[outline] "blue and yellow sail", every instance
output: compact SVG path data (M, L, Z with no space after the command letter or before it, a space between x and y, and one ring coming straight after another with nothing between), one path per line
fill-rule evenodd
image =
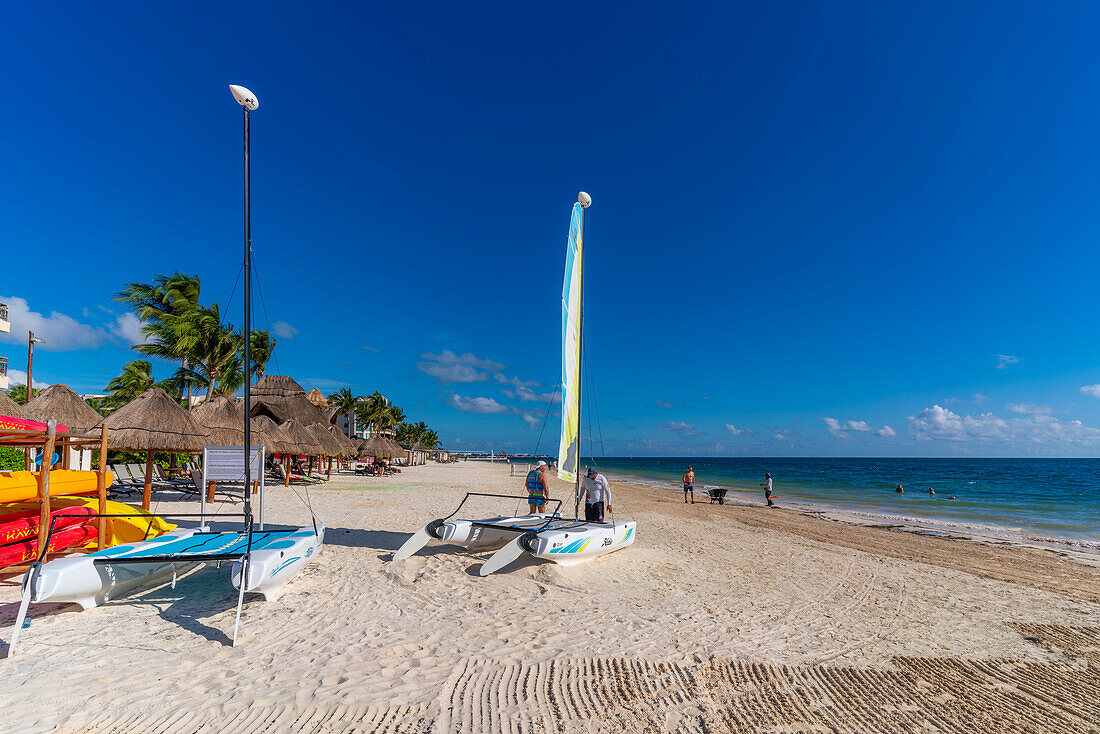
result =
M562 419L558 458L558 476L565 481L575 482L578 469L579 444L577 440L580 420L581 351L581 294L583 251L583 209L580 203L574 203L567 241L566 263L562 296Z

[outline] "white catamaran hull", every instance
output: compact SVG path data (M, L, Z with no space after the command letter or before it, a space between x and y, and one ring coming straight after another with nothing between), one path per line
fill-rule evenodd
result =
M318 521L315 533L313 526L301 528L286 538L269 544L260 550L252 551L249 558L245 591L261 594L265 600L272 600L322 549L325 527ZM232 583L235 588L240 589L241 570L244 564L243 559L234 560L232 571Z
M572 527L542 531L522 544L530 555L542 559L550 560L563 566L571 566L621 549L633 544L635 538L636 522L632 521L610 523L582 523Z
M430 523L409 538L395 554L393 560L402 560L414 554L434 539L442 543L457 545L469 550L478 551L493 550L501 547L517 537L518 532L541 525L557 515L537 513L521 516L501 516L479 520L437 520Z
M31 596L33 602L59 602L76 603L84 610L103 604L111 598L119 596L131 589L169 575L173 572L173 565L177 570L185 566L189 568L191 564L174 564L170 562L158 562L111 565L94 563L94 556L86 555L56 559L42 565L34 580ZM143 543L152 544L163 544L191 537L196 532L192 529L179 529Z
M549 560L563 566L571 566L621 549L633 544L635 538L636 522L632 521L609 523L591 523L575 521L557 521L554 526L525 533L503 547L483 564L479 574L484 577L502 569L526 554L540 559Z

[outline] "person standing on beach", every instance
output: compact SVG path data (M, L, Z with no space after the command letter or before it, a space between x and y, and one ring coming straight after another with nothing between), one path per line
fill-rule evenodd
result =
M694 504L694 499L693 490L695 478L693 470L693 467L689 466L682 476L685 503L688 503L689 495L690 497L691 504Z
M770 473L765 473L765 481L760 485L763 486L765 498L767 502L767 506L771 507L775 506L773 499L773 482Z
M583 480L581 487L585 494L585 518L587 522L603 523L605 507L608 512L612 512L611 503L611 490L605 477L597 472L595 468L589 467Z
M526 487L529 497L529 511L531 515L541 512L549 497L549 489L545 474L547 465L545 461L539 461L534 469L529 472L526 478Z

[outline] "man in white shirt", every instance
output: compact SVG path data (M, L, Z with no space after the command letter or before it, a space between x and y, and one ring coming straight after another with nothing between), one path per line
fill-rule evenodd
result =
M611 490L605 477L594 469L590 467L582 480L581 487L585 494L585 518L587 522L603 523L605 507L608 512L612 512L611 501Z

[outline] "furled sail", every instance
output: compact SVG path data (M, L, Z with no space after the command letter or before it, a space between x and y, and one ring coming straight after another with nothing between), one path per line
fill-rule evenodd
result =
M579 442L581 367L580 361L581 337L581 289L583 253L583 209L580 203L574 203L567 242L566 263L562 296L562 419L558 458L558 476L565 481L575 482L579 455Z

